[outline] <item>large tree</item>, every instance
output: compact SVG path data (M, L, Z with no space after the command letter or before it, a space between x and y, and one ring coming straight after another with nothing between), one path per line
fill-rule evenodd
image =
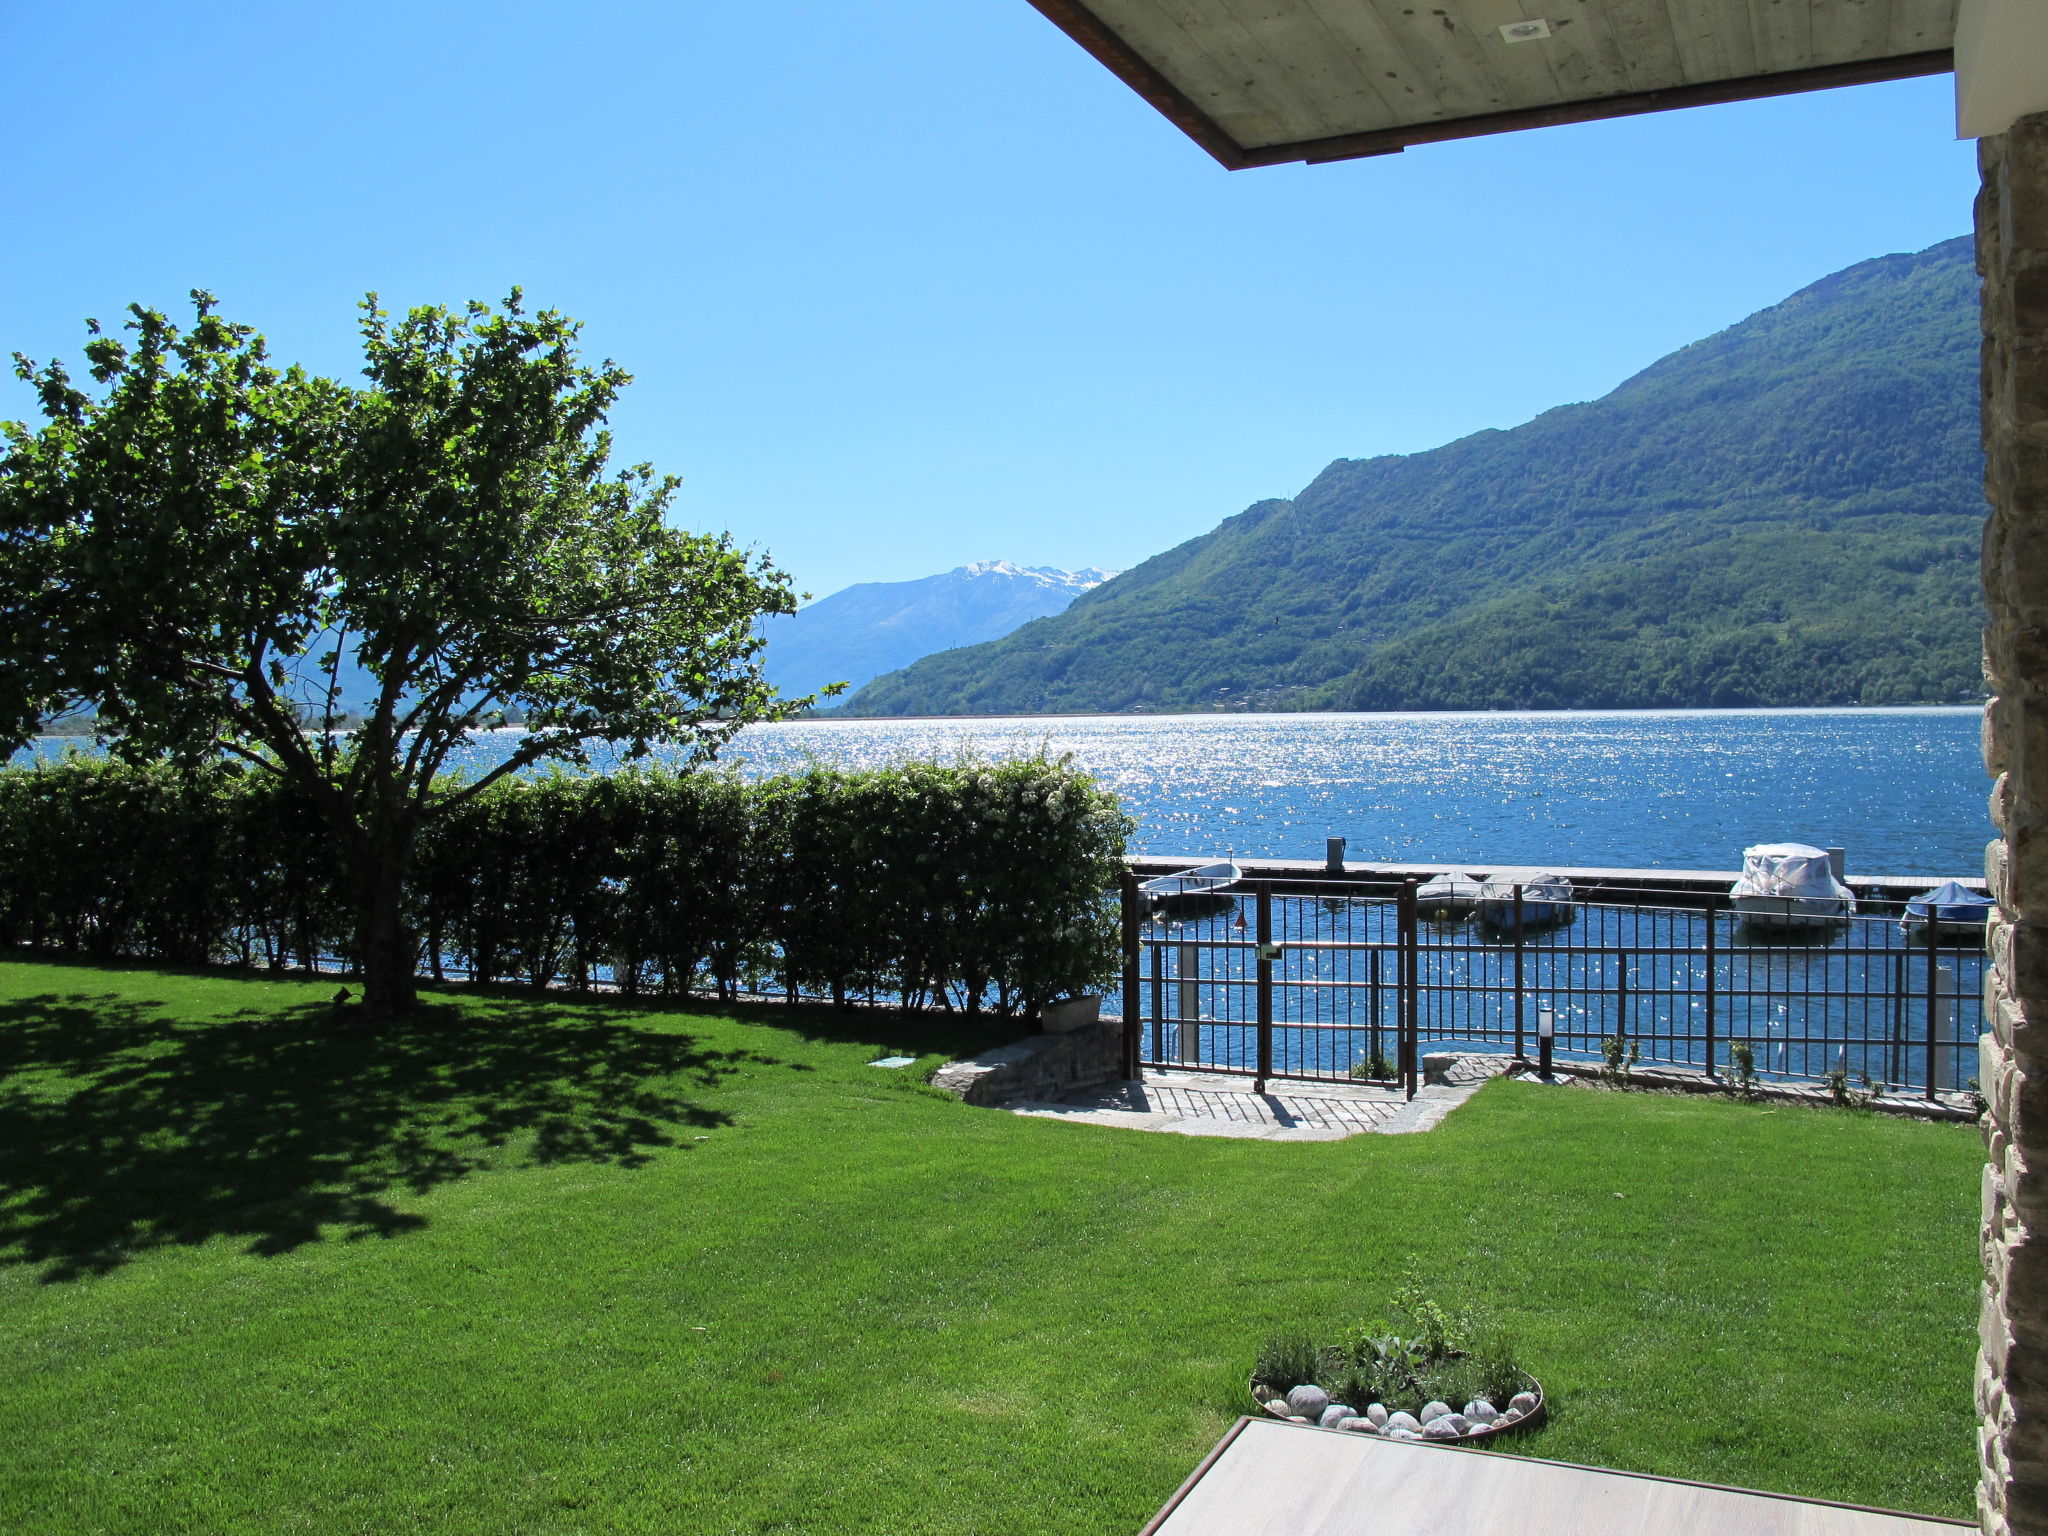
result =
M605 414L629 376L610 362L591 368L577 358L577 324L552 310L529 314L516 291L502 307L416 308L396 323L369 298L362 307L366 385L349 385L274 364L255 330L220 318L204 292L188 329L134 305L124 341L88 321L89 390L59 364L15 359L48 421L40 429L9 421L0 478L0 735L15 748L52 714L89 707L108 749L129 759L230 757L293 782L322 809L355 902L366 1012L388 1016L413 1007L418 948L400 906L408 858L423 824L498 779L548 759L581 762L596 741L639 755L664 742L703 758L745 723L791 712L760 675L755 619L795 607L786 577L721 538L679 532L664 519L678 483L642 465L611 472ZM523 723L507 757L488 772L451 783L443 765L470 732L509 719Z

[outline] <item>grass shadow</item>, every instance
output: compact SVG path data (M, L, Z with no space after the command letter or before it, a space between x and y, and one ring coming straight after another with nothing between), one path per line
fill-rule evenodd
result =
M701 992L685 996L606 992L538 994L526 984L451 982L423 987L425 997L496 999L515 1005L533 1005L540 996L555 999L558 1007L574 1006L589 1018L621 1020L674 1016L680 1013L781 1030L812 1044L870 1046L884 1054L965 1056L1037 1033L1037 1026L984 1011L976 1016L935 1006L913 1011L886 1004L852 1003L843 1007L813 996L796 999L757 995L724 1000ZM778 1062L793 1072L812 1070L797 1062Z
M700 1011L715 1011L719 1016L784 1029L806 1040L820 1044L872 1046L886 1054L968 1056L993 1046L1011 1043L1035 1032L1035 1027L985 1013L978 1016L933 1009L915 1012L883 1006L838 1008L829 1002L805 999L797 1002L755 1001L692 1004Z
M38 1265L48 1281L109 1272L149 1249L241 1236L252 1254L279 1254L325 1237L395 1236L425 1223L391 1203L396 1193L419 1194L505 1160L639 1165L685 1128L714 1127L727 1119L686 1097L747 1066L782 1064L749 1050L713 1050L688 1034L642 1027L607 1010L538 1002L477 1009L430 1003L411 1019L370 1029L350 1025L322 1003L194 1020L133 996L47 993L0 1007L0 1263Z

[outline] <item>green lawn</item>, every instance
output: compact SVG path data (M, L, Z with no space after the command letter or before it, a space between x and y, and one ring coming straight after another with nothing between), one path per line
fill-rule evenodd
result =
M451 998L403 1030L360 1032L328 1017L333 984L15 963L0 966L0 1528L12 1533L320 1533L1135 1532L1240 1410L1250 1357L1269 1330L1375 1314L1412 1260L1454 1305L1487 1305L1513 1320L1555 1406L1525 1449L1558 1458L1947 1514L1971 1511L1978 1141L1974 1130L1831 1112L1494 1083L1433 1134L1313 1145L1207 1141L1064 1125L960 1107L921 1084L922 1072L970 1042L935 1025L819 1012L657 1012L559 1000ZM909 1073L864 1066L887 1047L925 1056Z

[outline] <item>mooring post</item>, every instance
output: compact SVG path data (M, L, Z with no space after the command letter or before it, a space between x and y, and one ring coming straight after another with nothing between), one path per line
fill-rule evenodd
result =
M1326 856L1325 871L1327 875L1341 877L1344 873L1344 858L1347 841L1345 837L1328 837L1326 841Z

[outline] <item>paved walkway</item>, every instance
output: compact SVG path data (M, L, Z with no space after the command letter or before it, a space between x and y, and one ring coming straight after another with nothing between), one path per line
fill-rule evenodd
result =
M1463 1055L1449 1058L1439 1080L1423 1086L1410 1102L1399 1091L1346 1082L1270 1081L1267 1094L1251 1093L1251 1080L1241 1076L1151 1069L1137 1082L1115 1082L1080 1091L1056 1101L1018 1100L1002 1106L1015 1113L1130 1130L1278 1141L1332 1141L1364 1133L1399 1134L1431 1130L1509 1063L1503 1056Z
M1443 1536L1957 1536L1977 1524L1859 1508L1423 1443L1403 1443L1249 1418L1238 1423L1142 1536Z

